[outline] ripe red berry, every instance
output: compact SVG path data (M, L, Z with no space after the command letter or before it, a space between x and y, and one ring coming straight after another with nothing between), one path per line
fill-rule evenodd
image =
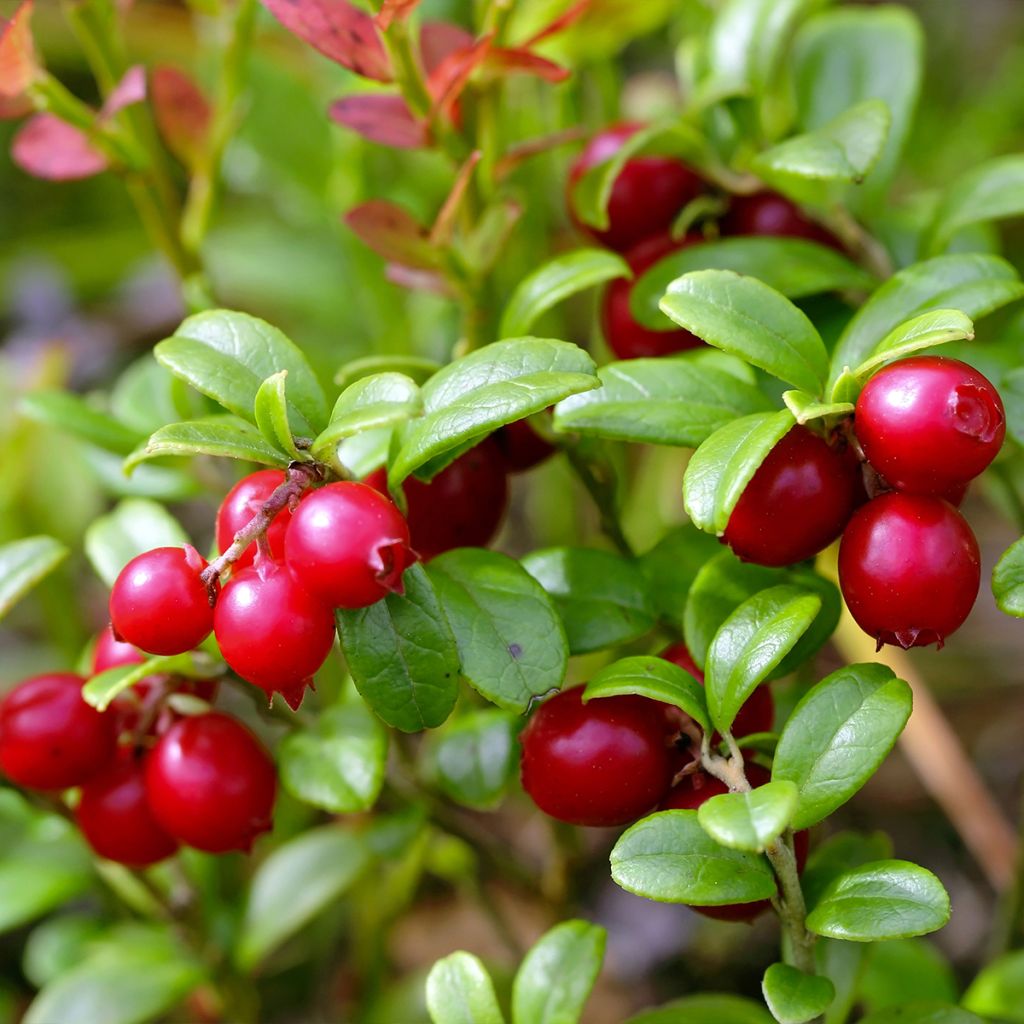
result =
M661 704L640 697L622 696L596 699L582 704L582 686L550 697L533 715L522 734L521 776L523 787L540 809L552 817L575 825L610 826L631 822L656 805L671 784L672 762Z
M264 469L248 475L238 482L227 494L218 510L216 520L216 540L218 549L222 554L230 547L236 534L248 524L274 492L286 479L285 471L274 469ZM271 552L276 558L282 558L284 551L284 538L292 513L286 506L274 519L266 534ZM234 564L236 571L253 564L257 546L255 542L248 547Z
M845 530L839 553L839 580L849 610L862 629L882 644L889 643L906 648L937 643L939 647L965 621L973 606L980 586L980 561L977 540L959 511L940 498L889 493L870 501L857 512Z
M147 760L145 776L147 798L156 823L181 843L213 854L235 850L248 851L256 837L270 829L276 789L276 773L272 759L257 738L238 721L218 712L178 720L159 740Z
M838 239L823 227L808 217L794 204L784 197L774 192L761 192L753 195L733 197L729 210L721 221L720 226L723 236L750 235L801 238L838 249L843 248Z
M691 169L674 157L655 155L638 156L628 160L613 184L608 206L609 227L604 230L596 230L582 224L576 216L573 195L574 186L589 169L612 158L626 141L642 127L637 124L617 124L595 135L571 165L568 186L568 206L574 221L580 229L612 249L623 251L654 234L666 231L682 208L702 192L702 181Z
M408 510L407 516L413 549L425 561L450 549L466 546L486 546L494 537L503 518L508 502L508 484L504 461L492 436L460 456L427 483L410 477L403 484ZM386 470L380 469L367 476L365 483L383 493L387 493Z
M76 813L77 822L90 846L100 856L136 868L152 865L174 854L178 847L178 843L157 824L151 813L146 793L144 760L131 751L127 750L100 774L84 784Z
M360 608L373 604L391 592L402 592L402 572L413 561L408 524L393 502L373 488L362 483L342 482L330 484L310 494L294 514L285 538L285 558L288 568L303 587L318 600L329 607Z
M1005 437L1005 412L997 389L980 372L960 361L942 357L924 356L905 359L883 368L870 379L856 401L855 432L868 461L892 487L904 492L947 496L982 472L996 456Z
M71 673L54 673L33 677L21 683L8 692L0 703L0 768L13 783L38 790L59 790L79 785L104 768L114 755L116 744L116 725L114 716L104 716L86 703L80 694L85 679Z
M110 616L115 637L152 654L173 655L192 650L209 635L214 622L207 589L199 577L208 564L192 546L160 547L143 553L130 561L115 580L110 597Z
M684 329L654 330L641 325L634 317L630 308L630 298L636 279L665 256L699 240L691 237L675 243L668 235L659 235L645 240L631 249L625 257L634 275L631 279L620 278L611 282L605 291L602 302L602 329L609 346L619 359L665 356L704 344L699 338Z
M500 450L508 472L515 473L526 471L545 461L557 451L556 447L540 436L527 420L518 420L501 427L492 435L497 446Z
M853 463L819 436L805 427L796 425L781 439L755 473L732 512L722 538L742 560L768 566L788 565L814 556L839 536L851 516L858 493L858 475Z

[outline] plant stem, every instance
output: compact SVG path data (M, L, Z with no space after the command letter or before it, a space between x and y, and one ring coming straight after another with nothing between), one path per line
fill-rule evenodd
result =
M815 938L806 928L806 907L800 883L791 830L787 831L780 839L766 849L765 853L778 879L780 894L777 907L781 923L789 941L789 950L794 966L805 973L815 974L815 967L813 950Z

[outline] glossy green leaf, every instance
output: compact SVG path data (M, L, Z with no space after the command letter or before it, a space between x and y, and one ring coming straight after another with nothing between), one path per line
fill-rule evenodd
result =
M499 805L519 766L519 749L516 739L519 724L511 713L496 709L482 709L448 721L442 729L429 733L427 759L430 773L438 788L453 801L477 810L492 810Z
M767 1005L779 1024L806 1024L825 1012L835 997L835 987L828 978L807 974L788 964L774 963L766 970L762 983L762 991Z
M284 452L293 459L300 460L309 459L308 455L296 447L289 422L286 391L287 370L282 370L266 379L259 387L254 402L254 414L259 431L271 446Z
M49 825L51 834L9 844L0 863L0 933L19 927L82 895L94 884L88 857L81 845L69 836L69 827L47 821L39 830Z
M801 883L807 907L812 910L827 887L837 878L849 870L874 861L890 859L893 853L892 840L884 832L865 833L846 831L835 834L815 845L801 879Z
M729 848L759 853L778 839L789 825L796 806L797 790L795 784L778 781L765 784L747 792L733 792L713 797L698 807L698 820L702 828L717 842Z
M0 545L0 618L4 617L22 597L51 572L67 557L68 549L60 542L48 536L32 536Z
M142 663L115 666L92 677L83 687L82 694L86 702L100 711L105 711L116 697L144 678L153 675L173 675L193 679L217 678L224 670L223 664L210 658L208 654L198 651L190 651L179 655L147 657Z
M914 352L959 340L974 339L974 326L970 318L957 309L939 309L916 316L898 325L880 341L870 356L854 370L855 376L865 379L886 363L895 360L905 358Z
M626 1024L772 1024L773 1019L764 1007L742 997L724 994L702 993L681 998L656 1009L648 1010L629 1018Z
M670 531L652 548L640 557L639 564L648 582L648 593L660 614L671 621L681 622L690 590L701 568L722 551L721 546L716 539L687 523Z
M138 432L141 440L163 425L213 410L207 398L191 391L178 379L156 361L150 351L131 362L114 383L109 398L109 409L120 421Z
M176 547L189 543L189 538L173 516L159 503L145 499L124 499L109 513L95 520L86 531L84 542L85 552L95 571L107 586L112 586L122 568L134 557L155 547L168 546Z
M834 984L835 996L825 1015L823 1024L846 1024L857 999L859 983L865 962L868 958L873 947L862 943L851 943L819 937L815 944L815 962L817 973L828 978Z
M861 1019L860 1024L987 1024L989 1023L968 1010L949 1004L928 1000L874 1012Z
M998 606L1004 613L1017 617L1024 617L1024 538L1021 538L1007 549L994 567L992 577L992 587Z
M703 686L681 667L662 658L647 656L635 656L621 659L599 670L589 681L583 695L584 702L596 698L632 694L663 702L679 708L698 723L704 731L711 731Z
M981 970L970 985L962 1000L964 1006L967 1010L998 1019L1003 1019L1018 1024L1024 1020L1024 951L1018 950L1000 956Z
M956 1003L959 997L959 986L952 966L935 944L924 938L915 938L889 941L872 945L866 968L860 984L860 996L866 1011L895 1008L917 1000L939 999L951 1004ZM1020 995L1024 999L1024 987ZM1017 1006L1024 1005L1018 999Z
M776 891L774 876L766 859L758 855L726 848L712 840L699 824L696 811L672 810L653 814L631 826L619 839L611 853L612 878L625 890L652 900L706 906L751 902L772 897Z
M147 432L135 429L123 423L110 413L99 410L82 397L73 393L61 391L38 391L27 394L21 401L20 408L22 413L31 420L48 425L107 451L126 456L145 438Z
M499 1007L492 982L485 967L478 958L468 953L460 951L451 954L434 964L426 980L426 1002L433 1024L504 1024L504 1018Z
M75 966L85 957L89 946L104 930L107 924L102 919L87 912L70 912L52 916L33 927L24 944L22 968L26 977L36 988L40 988Z
M223 414L168 425L157 430L144 446L140 447L125 460L125 470L129 471L145 460L171 455L191 456L206 455L231 458L277 467L284 467L291 461L289 455L266 441L260 431L237 417Z
M774 760L773 778L793 781L800 789L799 803L793 827L799 829L816 824L853 796L869 779L893 747L908 719L913 705L909 684L894 677L890 668L875 663L842 667L812 688L797 705L781 735Z
M344 364L335 374L334 383L340 387L347 388L355 382L365 377L388 373L397 373L411 378L418 384L422 384L442 367L442 363L429 358L412 355L395 354L393 355L372 355L353 360Z
M477 548L466 548L448 552L430 561L427 570L455 637L464 676L486 699L507 710L524 712L534 698L562 685L568 661L568 645L562 622L551 598L533 576L515 560L505 555Z
M823 402L803 391L791 390L783 393L783 402L800 425L819 418L850 415L854 410L855 406L852 402Z

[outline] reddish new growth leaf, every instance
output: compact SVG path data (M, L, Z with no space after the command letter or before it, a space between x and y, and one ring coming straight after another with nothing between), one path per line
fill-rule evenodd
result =
M459 26L445 22L426 22L421 28L419 44L422 63L428 75L432 74L445 59L455 52L473 47L473 35Z
M332 103L329 109L330 117L335 121L355 131L367 139L390 147L411 149L424 147L428 141L427 126L414 117L403 98L399 96L376 94L358 94L345 97Z
M373 17L344 0L263 0L264 5L283 26L330 59L364 77L383 82L392 81L390 63L377 31Z
M0 120L13 120L19 118L32 111L33 107L31 102L28 98L23 96L11 97L0 96Z
M33 0L25 0L9 21L0 20L0 99L11 101L23 95L41 68L36 56L30 28Z
M480 150L475 150L461 166L451 189L436 218L429 237L431 244L437 246L444 245L450 240L454 227L456 217L475 169L481 158L482 154Z
M491 47L493 36L489 34L465 47L455 50L443 59L429 75L428 88L434 100L434 110L447 116L451 115L452 110L474 71L481 66L486 59Z
M522 48L530 48L547 39L562 32L583 16L591 5L591 0L578 0L578 2L569 7L564 13L552 22L521 44Z
M405 267L423 270L436 270L439 262L438 254L429 241L426 230L408 213L400 207L385 200L374 199L359 205L348 212L345 217L346 224L373 250L390 262L400 264Z
M160 66L153 70L151 88L155 119L162 138L175 157L188 167L194 167L206 143L212 114L208 101L193 80L179 69L169 66Z
M418 6L420 0L384 0L380 11L374 19L377 25L382 31L386 31L394 19L403 20Z
M17 133L12 146L12 157L16 165L32 176L48 180L63 181L82 179L98 174L107 168L107 161L104 155L96 150L82 132L51 114L43 113L35 116L25 123Z
M562 82L570 76L569 70L524 48L494 48L487 54L485 66L488 71L498 76L520 73L533 75L554 83Z
M100 113L100 120L109 119L128 106L142 102L146 97L147 88L145 71L142 65L135 65L128 69L120 81L108 96Z

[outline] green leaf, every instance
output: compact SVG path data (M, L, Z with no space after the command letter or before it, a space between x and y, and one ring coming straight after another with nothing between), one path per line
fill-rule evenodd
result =
M286 392L287 370L282 370L266 379L259 387L254 402L254 414L259 431L273 448L282 450L293 459L302 460L309 459L308 455L302 452L296 447L289 422Z
M836 940L820 938L815 942L815 961L817 973L832 980L836 995L824 1017L823 1024L845 1024L858 997L858 987L864 965L873 947L862 943L849 943Z
M649 596L662 616L674 622L681 622L690 590L701 568L722 550L717 540L688 523L671 530L652 548L640 557L639 564L647 580Z
M99 577L110 587L126 564L138 555L153 548L165 546L177 547L189 543L189 539L177 521L161 504L145 499L132 498L123 500L109 513L95 520L86 531L84 539L85 553Z
M886 363L895 360L904 358L917 351L960 340L974 339L974 325L970 318L957 309L939 309L916 316L898 325L876 346L870 357L858 366L853 372L858 378L865 379Z
M641 324L652 329L669 329L670 325L659 307L660 300L674 279L691 272L712 269L730 271L755 278L789 299L801 298L826 292L847 290L870 291L878 284L875 278L834 249L805 239L751 236L728 238L688 246L664 257L643 273L631 287L629 300L632 313Z
M794 425L794 415L788 410L758 413L736 419L716 431L699 447L687 465L683 483L684 503L687 514L694 524L705 531L720 536L724 531L734 508L757 470L773 448Z
M744 601L721 626L712 642L706 665L706 687L709 713L718 729L724 732L730 728L738 712L758 684L764 681L794 647L819 613L822 603L819 596L791 584L769 588Z
M564 399L555 408L555 428L559 430L631 442L696 447L715 431L738 417L772 407L767 398L756 386L743 382L702 357L707 353L691 353L671 358L634 359L611 363L597 371L602 387Z
M597 698L633 694L666 703L679 708L709 733L710 727L703 686L680 667L662 658L649 656L636 656L621 659L599 670L590 680L583 695L584 702Z
M371 355L347 362L335 374L334 383L340 387L347 388L356 381L366 377L387 373L397 373L411 378L418 384L422 384L442 367L441 363L433 359L412 355L396 354L392 355Z
M243 970L251 970L284 942L299 932L355 882L369 865L370 857L365 845L355 836L336 826L330 825L308 831L278 847L261 864L253 877L235 954L236 961Z
M504 1018L498 1005L492 982L485 967L478 958L460 950L435 963L426 980L426 1002L433 1024L504 1024Z
M366 608L355 610L339 609L336 613L345 657L358 690L374 712L387 724L406 732L413 732L440 725L452 711L457 697L460 666L455 640L433 585L421 565L414 565L404 573L405 595L392 594Z
M368 810L375 804L383 783L388 743L387 733L377 718L358 700L326 708L308 728L291 732L282 742L278 751L278 762L282 785L296 798L311 805L336 814L353 813Z
M46 536L32 536L0 545L0 620L4 617L21 598L52 571L67 557L68 549L56 539Z
M685 274L671 283L658 306L675 322L717 348L738 356L795 387L817 394L821 392L828 375L829 357L821 338L814 326L804 313L781 294L761 281L726 270L703 270Z
M23 842L5 850L4 858L0 862L0 933L19 927L80 896L89 889L93 881L87 856L78 843L71 840L66 827L57 824L53 837ZM53 821L47 823L53 828Z
M763 1007L747 999L735 995L705 993L681 998L656 1009L644 1011L637 1015L629 1018L626 1024L772 1024L772 1018Z
M126 473L145 460L171 455L207 455L231 458L278 467L285 467L291 459L282 450L267 443L260 431L237 417L223 414L168 425L157 430L143 447L138 449L125 460L124 466Z
M189 317L178 327L173 337L159 343L154 350L156 358L173 373L236 415L253 422L256 395L262 382L279 371L286 370L289 375L288 408L293 429L310 437L327 425L326 401L321 387L303 353L278 329L253 316L228 310L212 310Z
M105 711L116 697L144 678L153 675L172 675L195 679L215 678L224 672L222 663L213 661L204 652L190 651L178 655L149 657L142 663L116 666L93 676L82 689L82 695L86 702L100 711Z
M1013 1022L1024 1022L1024 950L1018 950L1003 955L984 967L975 978L967 990L962 1001L965 1008L976 1013Z
M25 942L22 963L23 972L33 986L40 988L79 963L85 956L89 946L101 935L105 927L105 921L86 913L64 913L51 917L33 927Z
M855 406L852 402L823 402L803 391L790 390L783 393L783 402L792 414L798 424L804 424L815 419L836 416L845 416L853 413Z
M621 256L606 249L586 248L562 254L543 264L524 278L516 288L504 311L499 330L499 338L519 337L527 334L543 314L572 295L614 279L631 276L630 268Z
M994 567L992 577L992 587L998 606L1004 613L1017 617L1024 617L1024 538L1020 538L1002 556Z
M425 415L407 424L398 453L390 467L389 482L393 487L425 463L496 430L500 426L538 412L572 394L600 386L591 357L579 347L566 342L535 338L521 338L496 342L470 353L439 371L422 388Z
M580 920L570 920L557 925L538 940L524 958L514 980L512 994L512 1024L578 1024L585 1004L600 970L606 941L605 928Z
M891 1008L872 1013L860 1020L859 1024L987 1024L982 1019L969 1011L953 1005L928 1000Z
M138 432L140 440L162 426L192 415L201 415L209 404L206 398L192 392L155 360L150 351L129 365L115 381L109 397L110 412L120 421Z
M699 825L696 811L672 810L653 814L633 825L619 838L610 856L613 880L625 890L652 900L706 906L751 902L771 898L776 892L774 876L765 857L723 847L710 838Z
M957 980L953 968L936 946L926 939L918 938L891 941L873 944L859 990L866 1011L899 1007L915 1000L940 999L951 1004L957 1002L959 991ZM1007 1016L994 1011L990 1011L995 1016ZM1024 1006L1019 999L1015 1006ZM1024 987L1020 994L1024 999Z
M562 621L545 589L515 560L502 554L473 547L448 552L430 561L427 570L455 637L464 676L486 699L507 710L525 712L534 698L562 685L568 661L568 645Z
M845 831L831 836L816 846L811 853L801 881L807 907L813 909L827 887L839 876L851 869L871 862L892 858L892 840L883 832L864 833Z
M806 1024L825 1012L835 998L835 987L828 978L807 974L788 964L774 963L766 970L762 983L762 990L766 1003L779 1024Z
M620 645L643 636L653 628L657 617L649 601L643 576L636 564L620 556L594 549L565 547L548 549L532 553L523 559L523 568L538 581L552 598L565 627L570 653L579 654Z
M442 729L431 733L428 738L427 759L430 773L440 790L451 799L465 806L478 810L492 810L500 804L511 781L517 773L519 760L516 738L518 727L516 719L508 712L495 709L482 709L448 721Z
M925 868L905 861L887 860L867 864L845 873L831 883L807 918L807 927L813 933L847 941L871 942L886 939L904 938L932 932L944 926L950 917L949 897L939 880Z
M130 453L145 436L145 432L127 426L111 414L95 408L85 399L72 393L61 391L37 391L27 395L21 400L20 409L25 416L38 423L46 424L107 451L122 455Z
M798 704L781 734L774 761L773 778L793 781L800 789L799 803L792 827L800 829L816 824L852 797L877 769L892 748L910 716L913 698L908 684L894 676L890 668L875 663L842 667L812 688Z
M797 788L793 783L772 781L748 792L733 792L713 797L698 807L698 820L702 828L718 843L729 848L759 853L778 839L788 826L796 806Z

